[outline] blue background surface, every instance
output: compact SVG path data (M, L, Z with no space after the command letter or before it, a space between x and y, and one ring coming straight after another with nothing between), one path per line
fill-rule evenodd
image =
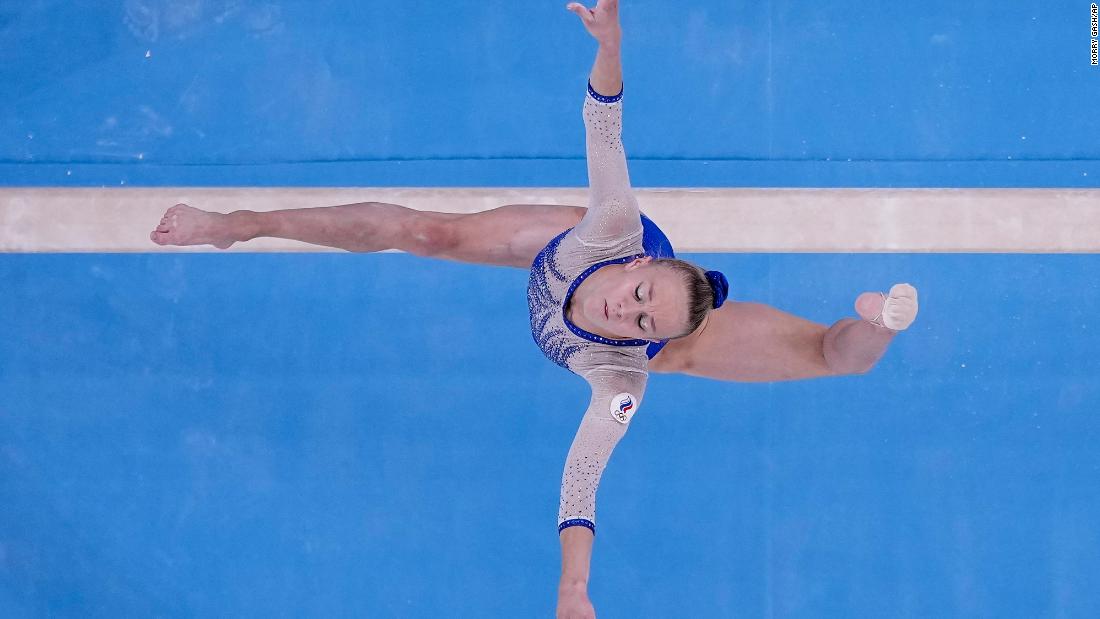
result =
M193 616L552 617L560 559L555 525L562 463L588 397L586 384L545 360L529 338L524 271L429 261L405 255L10 255L1 260L0 349L0 543L0 607L11 616ZM730 273L732 298L765 302L827 324L847 314L857 293L904 278L922 291L922 313L871 374L791 383L738 384L659 374L601 481L590 593L601 617L1093 617L1100 613L1100 485L1096 312L1100 299L1093 256L887 255L695 255L699 263Z
M0 5L0 185L110 185L575 186L585 184L580 107L595 45L563 1L418 3L207 0L130 0L123 2L43 0ZM809 186L1092 187L1100 180L1100 68L1089 65L1089 3L933 0L914 7L882 2L700 2L676 5L650 0L623 3L626 143L636 186Z
M588 397L585 384L543 359L528 335L524 271L427 261L404 255L60 255L0 255L0 615L7 617L241 616L544 617L553 613L560 558L555 525L562 464ZM687 255L730 276L732 298L760 301L826 324L850 314L857 293L908 280L921 290L921 315L870 375L791 383L737 384L659 375L602 480L590 593L601 617L1100 617L1100 451L1096 256L804 255ZM585 184L580 103L594 47L561 2L541 3L144 2L4 2L0 11L0 185L141 185L576 186ZM627 144L635 186L1097 186L1097 69L1089 66L1087 3L925 3L916 15L894 5L706 2L690 6L624 3Z

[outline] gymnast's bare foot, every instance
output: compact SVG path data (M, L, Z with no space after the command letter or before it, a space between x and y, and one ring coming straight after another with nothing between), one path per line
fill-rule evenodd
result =
M855 308L860 317L877 325L895 331L900 331L908 328L915 319L918 309L917 292L914 287L906 283L901 283L893 285L888 295L880 292L865 292L858 297L855 304Z
M177 204L167 210L156 229L150 235L150 239L159 245L175 245L184 246L210 244L219 249L227 249L237 240L232 235L231 228L228 223L228 215L200 210L185 204Z

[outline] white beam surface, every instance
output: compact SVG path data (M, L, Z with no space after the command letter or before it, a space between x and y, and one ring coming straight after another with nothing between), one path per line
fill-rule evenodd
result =
M939 252L1092 253L1100 251L1100 190L1019 189L686 189L635 189L642 210L666 232L678 252ZM507 204L587 205L586 188L182 188L98 189L16 188L0 190L0 252L130 252L219 251L209 246L187 248L158 246L147 238L167 208L179 202L224 213L240 209L260 211L325 206L371 201L394 203L420 210L471 213ZM258 239L234 245L229 251L259 252L340 251L282 239Z

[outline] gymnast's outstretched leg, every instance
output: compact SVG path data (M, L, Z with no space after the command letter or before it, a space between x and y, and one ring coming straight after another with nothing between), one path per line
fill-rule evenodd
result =
M650 362L650 371L680 373L720 380L744 382L769 382L866 373L878 362L897 333L910 325L917 314L917 291L907 284L897 284L888 293L864 293L857 298L855 308L860 318L843 318L829 327L793 315L761 303L728 301L719 309L712 311L702 326L694 333L684 338L670 341Z
M552 238L580 221L586 209L582 207L543 205L508 205L479 213L463 214L420 211L389 203L366 202L347 205L259 212L243 210L227 214L208 212L180 203L168 209L149 238L158 245L212 245L221 249L259 237L278 237L355 252L369 252L396 249L418 255L481 264L529 268L534 258Z

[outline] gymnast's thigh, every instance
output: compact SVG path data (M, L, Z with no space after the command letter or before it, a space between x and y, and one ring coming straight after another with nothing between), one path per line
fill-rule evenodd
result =
M721 308L712 311L699 330L687 337L670 341L650 362L649 369L654 372L681 373L720 380L743 382L768 382L803 379L836 375L827 365L823 352L823 342L827 327L760 303L728 301Z
M454 226L452 240L438 257L467 262L524 268L529 268L535 257L554 237L579 223L587 210L583 207L563 205L517 205L504 205L487 211L456 216L451 214L443 221Z

